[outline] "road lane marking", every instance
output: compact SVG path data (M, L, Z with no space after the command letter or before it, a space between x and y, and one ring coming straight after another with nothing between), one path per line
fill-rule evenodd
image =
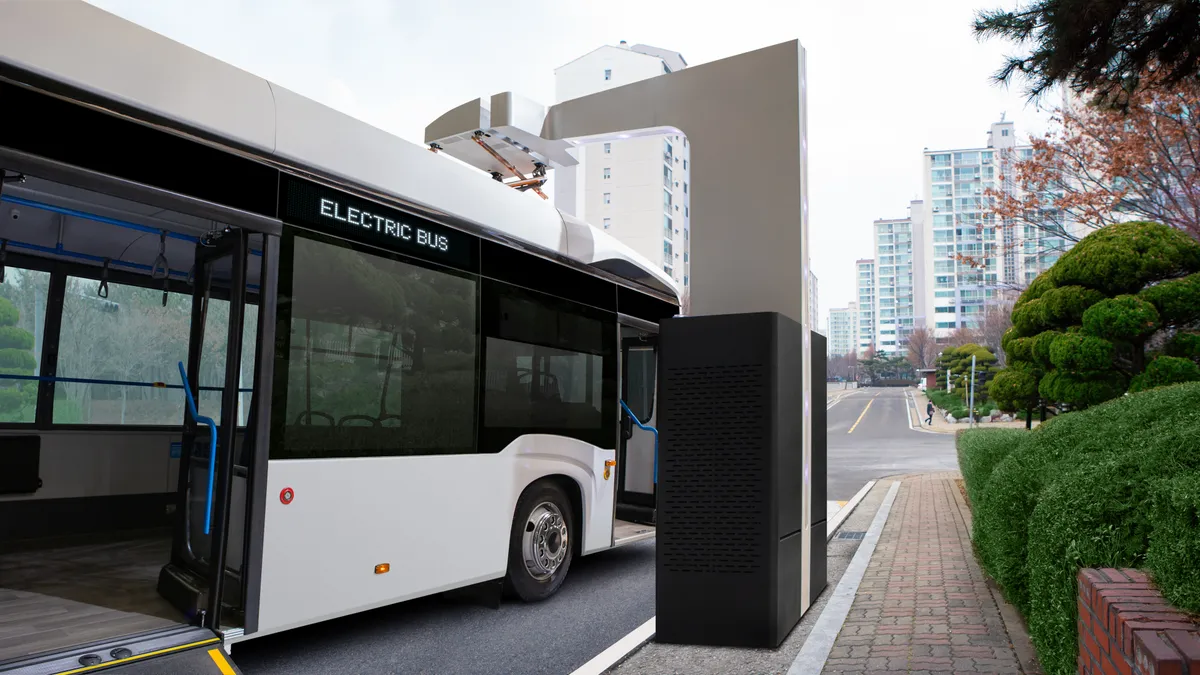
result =
M867 402L867 404L862 413L856 421L848 431L847 434L852 433L865 416L870 407L874 400L873 398Z
M573 672L571 675L601 675L623 660L655 636L656 628L656 617L651 617L650 619Z
M915 399L915 395L910 391L906 391L906 411L908 419L908 425L910 430L918 432L944 435L930 429L925 428L920 415L920 412ZM918 421L917 426L913 425L913 414L916 414ZM908 407L911 401L911 408Z

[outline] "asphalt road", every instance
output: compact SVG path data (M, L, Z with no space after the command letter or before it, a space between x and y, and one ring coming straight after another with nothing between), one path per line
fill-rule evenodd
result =
M567 675L654 615L654 540L576 560L566 583L554 597L542 603L527 605L509 600L498 610L437 598L415 601L235 645L232 658L246 675L325 673L500 675ZM828 411L828 500L848 500L869 480L900 473L956 468L952 437L909 430L903 389L866 389L845 393Z
M849 500L867 481L895 474L958 469L952 435L917 431L909 429L908 404L903 388L867 388L849 393L836 402L827 412L828 476L828 500Z
M654 615L655 542L651 540L574 560L569 576L557 594L539 604L506 601L498 610L437 598L414 601L234 645L232 658L245 675L356 674L501 675L567 675Z

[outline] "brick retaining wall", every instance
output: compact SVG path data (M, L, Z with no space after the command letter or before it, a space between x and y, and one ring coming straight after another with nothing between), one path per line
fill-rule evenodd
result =
M1171 606L1142 572L1134 569L1082 569L1078 575L1079 643L1078 672L1084 675L1200 675L1200 628L1188 616Z

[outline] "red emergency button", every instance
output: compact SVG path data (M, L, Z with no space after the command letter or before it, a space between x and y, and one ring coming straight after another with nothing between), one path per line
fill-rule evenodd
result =
M291 487L286 487L281 491L280 496L280 500L282 504L287 505L293 501L294 497L294 492Z

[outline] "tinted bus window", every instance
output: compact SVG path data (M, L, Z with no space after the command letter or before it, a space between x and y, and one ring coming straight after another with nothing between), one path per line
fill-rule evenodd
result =
M291 257L282 272L281 289L290 283L290 293L280 292L280 328L288 338L277 346L277 368L287 381L276 385L276 396L285 391L286 404L276 406L276 430L272 435L271 459L469 453L475 450L475 412L477 385L476 279L469 276L357 250L342 242L285 234L285 248L290 241Z
M486 371L483 396L482 452L499 452L519 436L527 434L554 434L574 438L599 447L613 448L616 435L616 315L551 296L524 290L491 280L484 280L483 316Z

